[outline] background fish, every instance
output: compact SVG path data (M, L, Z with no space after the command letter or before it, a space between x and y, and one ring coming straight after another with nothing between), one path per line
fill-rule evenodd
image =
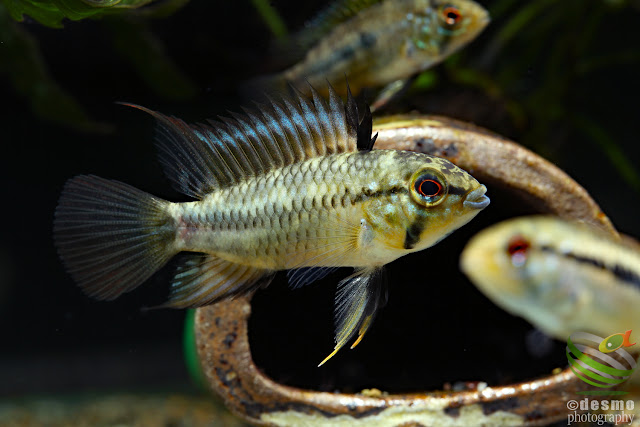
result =
M339 266L355 267L355 273L338 284L335 317L337 350L358 333L358 343L370 325L378 308L384 304L386 295L381 279L381 266L401 256L431 246L468 221L489 203L484 185L448 161L423 154L388 150L372 150L370 113L359 123L355 101L349 97L346 107L332 89L328 103L314 91L312 101L301 95L219 123L191 125L138 106L158 119L158 147L165 172L178 190L198 200L184 203L170 203L122 183L93 176L79 176L67 181L56 210L54 234L58 251L69 272L87 294L100 299L112 299L137 287L179 252L193 252L176 272L168 307L198 307L269 283L275 271L289 269L291 287L299 287L317 280Z
M325 87L326 79L335 86L338 93L345 96L347 90L344 77L348 77L350 87L357 93L364 88L374 88L389 85L384 92L386 97L390 97L405 85L398 83L438 63L475 38L489 22L488 13L483 7L471 0L410 0L362 1L348 0L335 3L297 37L297 42L306 53L302 60L279 74L259 80L258 84L282 90L287 82L300 87L306 82L316 87Z
M477 287L494 302L514 315L523 317L547 334L564 341L575 331L586 331L605 336L630 329L640 330L640 248L631 240L618 240L590 226L568 222L552 217L523 217L502 222L484 230L471 239L461 256L461 268Z

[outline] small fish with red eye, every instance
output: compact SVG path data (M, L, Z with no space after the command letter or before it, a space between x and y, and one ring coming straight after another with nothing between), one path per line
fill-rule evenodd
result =
M461 269L481 291L495 303L510 313L524 318L547 335L564 341L573 332L585 330L605 337L614 332L640 328L640 247L629 238L619 239L585 224L569 222L554 217L536 216L511 219L487 228L471 239L461 255Z
M346 95L347 90L344 77L347 76L351 90L357 95L362 89L381 89L372 105L372 111L380 107L404 88L413 76L439 63L477 37L490 21L488 12L473 0L383 0L375 2L365 1L338 2L331 5L292 39L293 51L306 52L305 56L292 66L279 73L259 78L253 82L262 90L277 92L286 90L286 83L302 88L306 81L321 91L327 79L340 95Z

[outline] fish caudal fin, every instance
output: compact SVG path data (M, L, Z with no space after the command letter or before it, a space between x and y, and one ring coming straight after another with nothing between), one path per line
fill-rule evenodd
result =
M85 293L100 300L111 300L137 287L163 266L176 252L172 246L175 234L175 227L167 209L170 203L123 183L90 175L74 177L66 183L55 212L54 229L54 239L59 254L67 270Z

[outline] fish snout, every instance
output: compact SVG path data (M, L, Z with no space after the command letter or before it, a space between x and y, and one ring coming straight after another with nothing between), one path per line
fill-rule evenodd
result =
M483 209L489 205L490 200L485 194L487 189L484 185L480 185L479 187L466 194L463 204L464 207L468 208L479 209Z

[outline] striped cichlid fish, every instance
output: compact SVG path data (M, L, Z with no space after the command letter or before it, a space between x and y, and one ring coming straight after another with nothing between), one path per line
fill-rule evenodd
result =
M461 256L461 268L477 287L495 303L514 315L523 317L543 332L563 341L575 331L588 331L605 336L630 329L640 330L640 246L629 240L622 240L585 224L568 222L554 217L535 216L512 219L487 228L471 239Z
M474 39L489 23L489 15L483 7L471 0L342 0L335 3L301 32L295 40L306 53L302 60L279 74L262 79L263 86L283 89L287 82L299 87L307 82L316 87L323 86L326 79L334 85L339 94L345 95L347 91L344 78L348 76L349 84L356 94L363 88L387 87L383 92L387 98L403 87L401 83L416 74L438 63Z
M313 90L312 100L300 94L229 119L195 125L137 106L157 118L159 156L167 176L179 191L197 200L172 204L121 182L90 176L78 176L66 182L55 214L54 237L61 258L73 278L88 295L108 301L136 288L179 252L192 252L176 273L167 307L185 308L202 306L268 284L276 271L288 270L290 284L294 289L319 279L338 267L355 267L355 272L338 284L335 309L336 345L328 359L357 334L356 345L368 329L378 308L385 303L386 293L380 279L382 267L400 256L427 248L466 223L489 204L485 186L447 160L419 153L372 149L370 110L360 122L356 105L350 93L346 105L332 89L328 102Z

